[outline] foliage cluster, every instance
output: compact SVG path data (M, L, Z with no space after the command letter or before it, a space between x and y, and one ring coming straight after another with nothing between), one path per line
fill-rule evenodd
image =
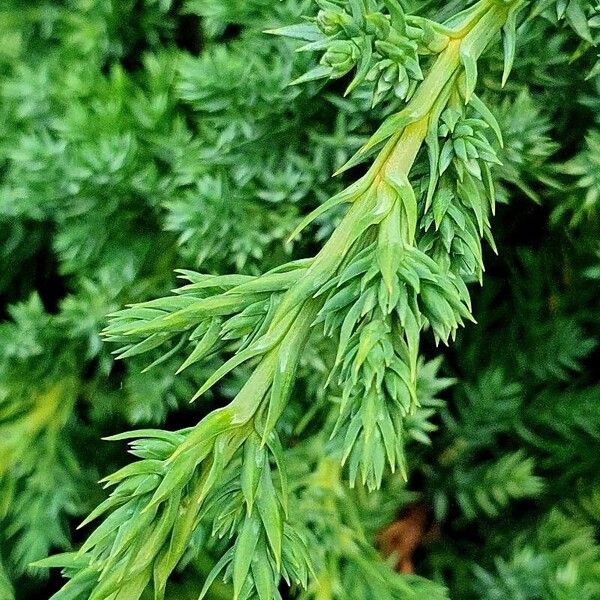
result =
M600 340L600 61L600 5L590 0L133 0L5 0L0 10L0 250L4 263L0 287L0 597L65 600L212 599L261 600L413 599L584 600L600 597L599 381L594 372ZM415 556L384 557L377 546L388 525L405 518L418 503L432 523ZM408 558L416 573L397 573L394 560ZM123 439L134 458L124 458Z

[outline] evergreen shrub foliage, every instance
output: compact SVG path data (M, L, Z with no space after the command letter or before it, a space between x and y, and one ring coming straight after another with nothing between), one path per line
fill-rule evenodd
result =
M600 381L598 377L600 319L600 3L585 0L6 0L0 5L0 294L0 599L107 600L284 600L445 600L592 600L600 597Z

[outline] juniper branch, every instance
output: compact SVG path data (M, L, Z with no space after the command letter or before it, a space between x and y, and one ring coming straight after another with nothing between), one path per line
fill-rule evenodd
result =
M183 272L190 283L173 296L134 306L114 315L105 335L109 341L125 344L119 354L123 359L166 344L189 344L193 349L181 369L224 350L233 354L198 391L197 398L245 361L253 363L253 371L232 403L209 414L193 428L175 433L152 430L133 432L112 439L138 438L131 443L132 453L140 459L105 480L114 492L85 522L109 513L76 554L61 560L71 578L55 600L80 594L91 599L137 600L150 585L157 599L163 597L168 577L179 562L199 521L211 520L214 534L231 536L233 542L205 586L222 570L233 582L234 598L277 598L280 576L306 587L310 569L309 551L287 510L288 492L276 423L291 395L300 357L313 332L320 328L337 342L337 356L329 380L344 390L334 436L342 440L351 484L358 478L371 489L379 487L386 466L406 472L403 446L404 422L417 408L416 377L420 333L428 326L439 341L447 342L465 320L472 319L466 281L482 270L479 237L489 236L489 214L494 205L489 165L496 157L484 130L499 131L493 116L475 94L478 58L504 27L506 39L506 74L511 69L515 12L525 3L520 0L482 0L442 24L406 18L397 1L388 1L389 11L373 35L409 40L406 24L436 41L427 48L435 57L412 93L405 108L388 118L345 168L367 159L376 149L380 151L366 174L303 221L295 233L333 206L349 205L345 216L316 257L290 263L260 276L210 276ZM430 161L429 182L423 195L410 178L416 159L426 146ZM351 13L360 28L366 22L362 3L354 2ZM427 237L420 234L433 210L436 228ZM447 260L440 259L439 243L446 248ZM443 219L453 219L451 234ZM317 40L327 46L326 34ZM359 79L366 69L358 65Z

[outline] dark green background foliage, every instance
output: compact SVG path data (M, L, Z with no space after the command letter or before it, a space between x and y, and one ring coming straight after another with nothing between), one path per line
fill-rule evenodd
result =
M121 444L100 439L128 429L160 426L170 431L189 426L236 395L249 370L243 367L192 406L187 403L221 360L218 356L175 375L186 354L178 348L151 369L143 371L162 351L115 362L112 346L100 340L107 315L124 305L167 295L176 284L176 267L217 274L264 272L288 260L312 255L332 232L343 211L336 209L318 218L292 243L286 238L304 216L363 172L361 165L336 178L331 177L403 101L382 84L373 104L373 82L363 82L344 98L352 74L328 82L317 78L296 86L287 85L316 66L319 57L295 50L297 42L262 32L295 23L319 10L310 0L3 0L0 6L0 372L0 600L48 598L61 586L59 574L30 564L59 551L76 549L84 538L75 527L107 494L96 481L129 462ZM395 574L374 550L375 535L415 500L426 504L441 533L414 556L417 574L447 585L451 598L497 600L592 600L600 597L600 377L600 75L593 41L600 38L600 7L578 0L532 2L521 17L512 76L502 89L502 46L499 39L479 61L479 93L498 120L505 140L494 174L498 207L492 225L498 256L486 246L483 285L470 285L476 324L468 324L448 348L425 336L418 386L421 409L407 422L407 480L386 473L381 489L370 493L360 483L354 490L326 456L331 397L323 388L333 349L324 338L310 345L302 359L297 385L279 426L295 497L306 512L306 540L320 576L333 584L331 595L282 589L284 598L444 598L440 586ZM210 538L210 530L199 527L165 594L168 599L195 598L227 544ZM441 20L471 3L412 0L403 3L410 13ZM217 580L208 598L232 598L232 590ZM359 549L348 561L341 539ZM414 167L417 176L427 171L425 154ZM455 224L441 213L450 240Z

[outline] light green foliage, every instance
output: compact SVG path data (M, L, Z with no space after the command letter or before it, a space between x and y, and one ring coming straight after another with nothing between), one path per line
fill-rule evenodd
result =
M8 600L14 600L14 590L2 564L0 564L0 591L4 597Z
M541 480L533 474L534 463L532 459L524 457L522 453L517 452L512 454L506 454L496 462L482 465L468 473L462 473L462 477L458 476L455 484L457 489L457 500L461 509L467 518L474 518L478 511L490 517L497 517L512 499L536 496L541 491Z
M597 449L600 445L597 378L593 370L598 351L600 89L596 46L600 33L600 5L586 0L282 0L130 0L63 0L59 2L7 0L0 9L0 250L5 265L0 278L3 320L0 324L0 598L50 597L54 600L220 599L275 600L503 598L593 600L599 593ZM419 552L405 557L418 574L399 574L377 550L378 534L417 501L430 521L413 531ZM60 590L46 569L60 567L66 580Z
M91 478L83 473L83 469L71 447L74 442L73 417L72 412L77 393L77 368L73 363L71 354L60 351L60 336L45 313L38 298L34 296L29 303L12 309L13 324L3 324L1 334L4 346L0 370L2 381L0 389L1 416L0 421L0 488L2 492L2 516L11 524L6 533L12 541L10 555L11 562L22 570L31 562L47 555L53 547L68 547L69 541L62 514L79 515L90 508L83 496L84 484L91 484ZM47 352L53 356L53 368L49 373L39 359ZM32 377L38 382L34 395L28 385Z
M586 139L585 148L570 161L562 165L561 171L572 178L571 186L572 202L564 206L557 207L554 218L558 220L564 215L569 219L570 223L575 225L586 219L598 220L600 201L600 167L599 163L600 147L600 132L594 128ZM583 202L580 200L583 195Z
M323 78L338 79L355 69L356 73L346 90L345 95L360 87L371 95L373 107L389 96L404 100L410 97L423 76L419 63L418 52L433 53L442 51L448 39L436 29L435 23L406 15L400 5L395 2L384 3L389 13L378 12L376 2L364 6L323 0L318 2L319 10L311 25L305 24L290 26L271 32L309 42L297 51L322 51L321 64L295 80L296 84Z
M522 536L512 544L512 552L508 560L501 559L497 561L495 574L477 568L476 573L479 590L489 598L498 599L521 598L525 599L544 598L552 599L575 598L592 599L600 592L600 571L599 566L600 550L594 537L593 529L558 511L552 511L545 520L538 524L533 537Z

